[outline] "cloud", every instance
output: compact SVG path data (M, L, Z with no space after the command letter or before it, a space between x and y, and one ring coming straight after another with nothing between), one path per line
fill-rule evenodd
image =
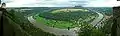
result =
M13 0L1 0L2 2L3 4L3 2L8 3L15 1Z
M120 2L116 1L117 0L98 0L94 1L91 1L88 5L87 3L86 7L109 7L120 6L119 2L120 3Z
M41 6L45 7L58 6L62 6L60 7L64 6L68 6L66 5L70 6L74 5L70 2L68 1L70 0L48 0L50 1L46 0L17 0L11 3L7 3L8 5L8 7L16 7L14 6L18 7L22 7L26 6L29 7L34 6L32 7L36 6L40 7L38 6L43 7ZM18 3L18 1L19 1L19 2Z
M118 6L119 4L117 3L120 3L120 2L118 2L115 0L4 0L4 2L7 2L7 7L72 7L78 5L86 7L109 7Z

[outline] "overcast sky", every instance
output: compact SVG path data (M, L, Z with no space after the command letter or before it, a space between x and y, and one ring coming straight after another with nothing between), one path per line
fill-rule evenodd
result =
M119 2L115 0L3 0L1 1L7 3L7 7L72 7L76 5L78 5L86 7L108 7L119 6L120 4L120 0Z

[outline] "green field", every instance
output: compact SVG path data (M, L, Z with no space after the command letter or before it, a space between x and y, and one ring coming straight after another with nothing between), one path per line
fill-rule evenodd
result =
M59 9L61 10L56 10L49 12L45 13L41 13L34 16L34 17L36 20L37 21L42 23L46 25L51 27L65 29L70 28L74 28L80 26L78 25L89 23L93 21L91 20L94 20L98 15L96 13L92 12L88 12L88 10L80 9Z

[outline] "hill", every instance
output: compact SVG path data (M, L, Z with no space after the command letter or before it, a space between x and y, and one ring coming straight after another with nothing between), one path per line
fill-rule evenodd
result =
M39 28L37 28L30 23L27 19L25 16L24 18L24 16L21 12L17 12L13 9L11 10L10 10L3 15L4 20L3 18L4 30L4 35L8 36L6 35L13 36L41 36L39 35L44 36L48 36L48 35L51 36L56 36L53 34L51 34L47 32L45 32ZM46 35L46 34L47 34L47 35Z

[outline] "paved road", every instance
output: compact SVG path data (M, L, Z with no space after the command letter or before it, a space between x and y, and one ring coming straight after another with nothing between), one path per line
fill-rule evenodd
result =
M95 12L100 16L97 18L92 22L90 23L94 26L100 22L103 18L103 15L101 13Z
M52 33L58 36L66 35L71 36L77 36L77 35L74 31L70 30L64 29L53 28L45 25L41 22L36 22L32 17L31 15L29 18L28 16L28 20L35 26L42 29L43 30L47 32Z
M98 23L104 18L103 14L100 13L96 11L89 9L90 10L97 13L99 16L100 17L96 18L93 22L90 23L94 26L98 25Z

